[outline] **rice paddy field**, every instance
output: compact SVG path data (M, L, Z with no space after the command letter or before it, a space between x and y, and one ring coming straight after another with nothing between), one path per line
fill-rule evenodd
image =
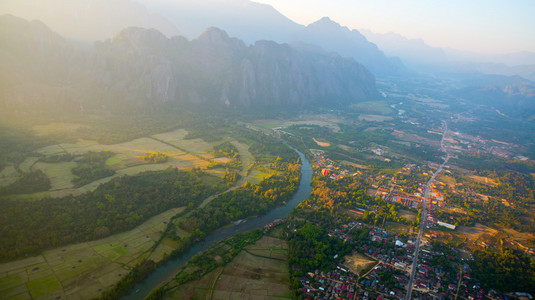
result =
M281 239L265 236L255 244L247 247L228 264L209 273L199 280L188 283L175 289L167 295L165 299L292 299L293 294L289 287L289 276L287 268L287 244Z
M149 250L160 237L171 217L185 209L183 208L175 208L154 217L130 231L118 234L99 240L71 245L46 251L42 255L0 265L0 299L60 299L90 299L98 297L104 290L111 287L128 273L129 269L143 258L149 254Z
M171 167L182 169L190 169L196 167L204 169L213 161L225 162L226 158L214 158L210 153L214 146L200 139L184 140L187 133L183 128L171 132L160 134L150 137L141 138L123 143L110 145L103 145L94 141L80 140L75 143L67 143L49 146L42 148L37 151L40 155L59 155L68 153L74 155L80 155L90 152L110 151L116 154L106 161L106 167L116 171L115 175L100 179L78 188L73 187L72 180L76 177L70 172L77 165L76 161L52 163L40 162L38 157L29 157L18 167L24 172L39 170L43 171L51 181L51 187L49 191L42 192L26 195L12 195L7 198L14 200L37 200L47 197L61 197L69 195L78 195L95 189L101 184L109 181L117 176L138 174L147 171L159 171ZM21 176L13 166L7 166L0 173L0 186L6 186L16 181ZM240 152L244 167L243 176L253 161L252 155L248 151L248 146L231 140ZM166 154L168 158L166 162L158 163L149 163L143 160L143 156L158 152ZM208 170L211 174L222 177L225 170ZM55 124L50 130L59 130Z
M177 242L170 239L163 239L155 250L150 250L159 239L171 217L184 209L175 208L154 217L133 230L94 241L75 244L45 251L41 255L7 263L0 264L0 299L95 299L105 290L111 287L127 274L132 267L142 259L148 257L153 260L158 261L178 247ZM75 143L67 143L45 147L38 150L38 154L46 156L63 154L82 155L90 151L110 151L115 154L105 162L107 168L115 170L115 175L99 179L81 187L75 188L72 183L74 176L71 171L77 164L76 159L68 162L47 163L39 161L38 157L27 158L19 167L24 172L42 170L52 182L50 191L31 194L5 196L11 200L20 200L33 201L49 197L60 197L68 195L78 195L97 188L101 184L109 181L115 177L125 175L133 175L147 171L157 171L172 167L187 169L198 167L205 169L214 160L222 162L227 159L215 159L210 153L216 143L207 143L201 139L185 140L187 133L184 129L170 132L112 145L103 145L93 141L81 140ZM234 144L239 151L243 166L241 179L234 188L243 184L247 180L256 184L271 174L252 169L254 158L248 150L249 146L230 138L225 138ZM0 185L5 186L14 182L21 176L14 166L8 166L0 171ZM166 154L168 158L164 163L148 163L141 157L158 152ZM56 124L33 129L41 134L46 135L56 133L60 126ZM225 170L211 169L206 172L222 177ZM78 126L67 126L66 130L77 131ZM177 233L181 236L189 235L179 229Z

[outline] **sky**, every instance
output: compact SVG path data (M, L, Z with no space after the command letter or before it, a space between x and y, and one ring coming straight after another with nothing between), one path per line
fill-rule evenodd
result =
M409 38L422 38L427 44L437 47L448 48L493 54L527 51L535 52L535 0L255 0L254 1L271 5L280 12L297 23L307 25L325 16L351 29L368 29L377 33L395 32Z

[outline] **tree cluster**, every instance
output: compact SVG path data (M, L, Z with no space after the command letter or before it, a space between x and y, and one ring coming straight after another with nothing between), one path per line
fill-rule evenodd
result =
M47 248L100 238L115 233L131 229L151 217L172 208L198 203L214 192L210 186L206 186L200 179L201 176L208 176L197 171L180 171L171 168L166 170L157 172L147 172L132 176L120 177L99 186L96 190L77 196L69 196L61 198L46 198L39 201L2 201L3 208L0 212L0 227L2 231L0 238L0 260L3 261L29 255L34 255Z
M475 277L481 281L485 287L497 289L503 292L527 292L531 294L535 294L535 258L527 256L516 250L506 248L499 252L494 252L483 250L478 250L474 252L474 260L469 263Z
M50 179L41 170L37 170L29 173L24 173L17 181L6 187L0 188L0 195L21 194L28 194L47 190L51 188Z
M71 181L77 187L79 187L92 182L96 180L110 176L116 172L107 168L106 168L105 164L107 159L114 155L114 153L109 151L96 152L90 151L80 158L76 160L79 165L71 170L72 174L78 176Z
M145 161L152 163L162 163L167 161L169 156L164 153L158 152L155 153L152 153L148 155L143 156L142 159Z
M271 176L257 185L247 183L243 186L239 188L219 196L211 202L209 206L194 211L184 220L179 225L184 229L190 231L200 230L205 233L210 232L233 221L247 218L255 215L264 214L274 207L282 204L291 198L297 188L300 176L299 171L295 171Z

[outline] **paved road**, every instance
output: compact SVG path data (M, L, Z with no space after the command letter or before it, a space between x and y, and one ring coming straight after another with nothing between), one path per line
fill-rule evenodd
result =
M444 122L444 127L445 127L443 135L441 142L441 147L442 151L446 152L446 158L442 164L428 181L425 188L424 198L421 218L418 238L417 238L415 251L414 254L414 259L412 267L410 280L408 284L406 299L410 300L412 295L413 283L417 267L417 263L421 239L427 219L426 211L430 188L431 183L435 180L436 176L440 173L449 160L451 156L447 152L444 145L444 141L447 131L447 124L448 123Z

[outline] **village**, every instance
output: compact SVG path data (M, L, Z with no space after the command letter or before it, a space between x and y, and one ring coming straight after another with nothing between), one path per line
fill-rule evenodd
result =
M359 222L358 218L329 229L328 236L353 245L353 253L372 262L368 269L357 272L346 259L333 270L310 270L306 276L299 278L303 299L405 299L413 264L416 239L412 230L410 234L401 234L395 231L385 229L382 224L367 224ZM492 290L486 291L472 276L466 260L470 259L469 252L455 248L445 248L433 242L437 236L434 230L426 233L420 247L416 273L414 280L412 297L422 299L506 299ZM417 166L413 164L408 164L394 176L368 176L366 181L370 183L369 194L376 199L381 199L389 203L394 203L409 210L418 211L423 206L425 184L432 170L427 166ZM481 198L483 195L476 195L461 184L451 186L438 180L431 184L427 200L427 217L425 225L426 230L434 228L447 231L456 229L455 220L439 220L436 216L436 210L449 206L443 195L448 187L457 192ZM368 175L362 171L346 168L342 165L328 158L321 152L314 152L314 167L321 176L336 180L349 176ZM350 209L354 216L360 216L367 211L377 212L377 206L369 205L365 208L357 207ZM368 233L364 239L355 240L351 232L358 229L366 229ZM422 174L417 179L413 174ZM409 177L412 181L402 180Z
M333 270L310 270L306 276L299 278L304 299L405 299L412 265L416 239L404 237L396 233L366 224L351 222L330 230L329 237L340 239L347 243L354 243L353 255L365 256L373 263L373 267L358 274L352 271L352 267L345 263L340 264ZM440 249L433 249L432 243L425 240L418 259L417 271L415 279L413 296L422 299L453 299L460 296L464 299L483 299L487 297L494 299L505 299L497 296L494 290L486 291L480 287L479 283L471 277L468 265L464 263L463 252L457 248L445 253ZM352 241L350 233L354 228L365 228L370 231L364 240Z

